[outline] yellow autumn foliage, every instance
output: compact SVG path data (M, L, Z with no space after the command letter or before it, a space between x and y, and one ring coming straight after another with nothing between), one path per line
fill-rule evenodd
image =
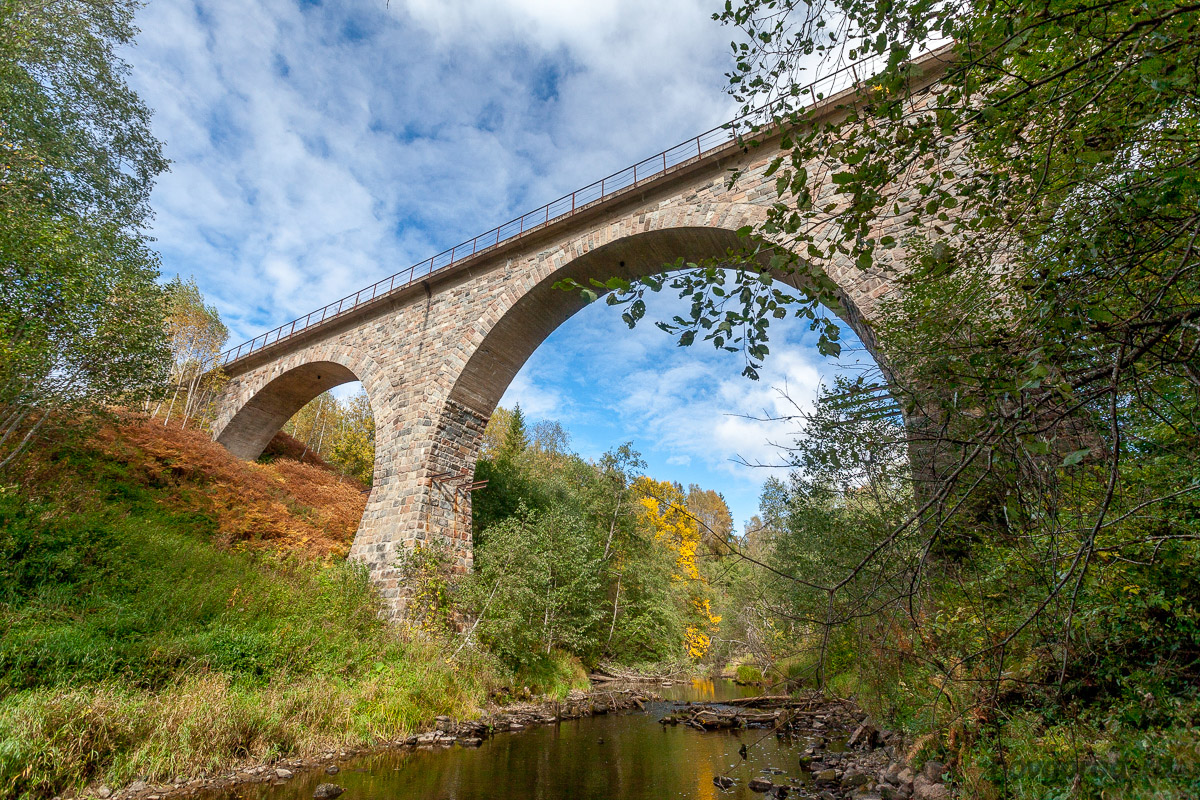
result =
M670 549L675 556L678 572L673 576L676 581L688 583L695 620L687 628L685 638L686 649L690 657L699 659L707 653L711 645L711 635L719 630L721 617L712 613L708 585L699 568L698 553L701 542L700 526L687 507L687 498L679 485L643 476L637 479L633 488L639 504L639 520L645 528L653 531L657 541Z

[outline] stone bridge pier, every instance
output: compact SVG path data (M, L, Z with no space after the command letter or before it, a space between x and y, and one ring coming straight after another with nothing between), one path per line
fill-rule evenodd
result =
M377 425L373 487L349 557L365 562L392 615L402 614L404 591L395 562L402 549L424 541L449 543L460 571L472 566L471 496L455 487L473 475L483 429L509 383L539 344L584 304L579 295L553 288L561 278L639 277L659 272L665 263L720 257L744 245L734 232L762 221L776 196L773 179L762 174L779 149L771 142L748 150L732 141L565 215L486 248L372 299L227 361L224 368L230 379L219 401L214 438L240 458L256 459L272 437L295 412L321 393L345 382L362 381ZM826 266L826 275L838 288L837 314L872 348L870 321L881 297L891 291L894 277L885 269L867 273L850 264ZM880 231L903 237L904 218L883 220ZM593 362L570 365L579 370L606 369L604 353L598 353ZM925 87L937 80L942 62L928 59ZM736 184L728 186L730 170L741 171ZM829 114L836 113L836 97L826 101ZM923 95L918 90L912 101L918 111Z

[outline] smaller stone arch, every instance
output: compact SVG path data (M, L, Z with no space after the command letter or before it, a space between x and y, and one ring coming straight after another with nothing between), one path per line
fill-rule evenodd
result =
M323 360L304 363L272 379L242 405L216 437L216 441L224 446L235 456L249 460L258 458L272 438L294 414L319 395L337 386L360 379L350 368L336 362Z

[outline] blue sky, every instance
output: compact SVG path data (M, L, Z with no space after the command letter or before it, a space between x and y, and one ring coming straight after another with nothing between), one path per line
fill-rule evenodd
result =
M578 2L571 0L200 0L158 0L140 11L138 44L124 55L133 67L131 82L155 111L154 126L173 164L154 192L154 230L165 276L192 275L229 326L234 344L290 320L605 175L727 120L736 108L724 91L731 33L710 20L717 0ZM756 424L733 415L787 412L781 389L803 404L839 367L818 356L812 336L798 323L773 327L773 354L760 383L741 378L739 357L702 347L683 349L648 323L631 332L602 304L584 309L547 340L518 376L501 403L521 403L531 418L556 418L572 433L574 449L589 458L630 439L648 460L650 475L717 489L727 497L738 525L755 512L764 471L737 467L732 460L779 461L771 442L790 442L793 424ZM672 298L652 303L649 316L670 317Z

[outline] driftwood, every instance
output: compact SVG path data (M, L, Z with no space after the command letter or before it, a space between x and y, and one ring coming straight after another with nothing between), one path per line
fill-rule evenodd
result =
M725 705L749 708L777 708L800 709L811 707L818 702L812 699L798 699L785 695L778 696L762 696L734 699L721 702Z
M757 713L741 710L716 709L706 706L686 708L682 713L665 716L658 721L665 725L685 725L703 731L756 727L775 726L788 722L790 715L782 711L771 713Z
M611 667L597 667L592 673L588 675L588 679L593 683L619 682L624 683L658 683L666 681L677 682L682 679L683 673L679 671L669 673L653 674L646 674L630 672L623 672Z

